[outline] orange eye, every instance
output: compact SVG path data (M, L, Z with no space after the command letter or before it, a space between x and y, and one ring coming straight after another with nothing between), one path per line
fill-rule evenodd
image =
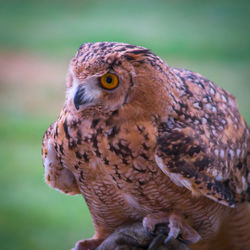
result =
M115 74L109 73L105 74L100 78L101 85L104 89L111 90L117 87L119 82L118 78Z

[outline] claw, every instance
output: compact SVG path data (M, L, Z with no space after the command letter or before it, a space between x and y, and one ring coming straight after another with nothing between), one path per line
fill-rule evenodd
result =
M169 236L166 238L165 238L164 242L165 246L171 239L177 239L171 235L167 235Z
M201 238L198 232L189 225L181 215L173 214L169 214L161 212L162 213L147 215L143 220L143 226L152 236L156 236L150 246L153 250L159 242L166 244L173 241L178 241L183 244L189 244L198 242ZM163 235L165 235L165 240L161 241Z
M169 230L170 228L168 235L168 236L164 241L165 245L170 239L174 238L172 239L176 239L178 236L180 232L180 227L175 219L172 218L172 216L170 216L169 225Z

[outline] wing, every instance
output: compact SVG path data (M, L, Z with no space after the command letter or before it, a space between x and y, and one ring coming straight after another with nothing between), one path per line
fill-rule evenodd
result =
M53 188L65 193L72 195L79 194L80 192L75 178L72 172L64 166L57 153L58 147L60 151L60 149L54 140L56 131L57 123L55 122L48 128L44 135L42 145L42 152L43 164L45 168L45 179L48 184Z
M158 137L155 152L155 159L158 165L162 170L176 185L183 186L190 190L194 194L203 195L220 203L232 207L236 206L236 203L250 200L250 165L247 159L247 148L250 148L249 130L246 123L239 113L233 97L228 93L215 85L200 75L189 71L174 69L174 71L182 81L185 92L182 96L182 101L179 106L183 109L176 110L176 115L167 120L158 122Z

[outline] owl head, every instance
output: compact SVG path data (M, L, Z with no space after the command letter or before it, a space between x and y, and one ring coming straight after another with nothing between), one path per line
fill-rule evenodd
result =
M171 85L176 80L173 74L171 80L171 73L169 68L164 61L147 49L142 47L122 43L108 42L99 42L97 43L88 43L81 45L76 55L72 60L69 67L69 72L67 84L66 103L70 109L79 112L85 111L88 109L97 109L106 112L122 109L132 108L135 115L151 112L154 112L163 106L163 102L167 102L166 93Z

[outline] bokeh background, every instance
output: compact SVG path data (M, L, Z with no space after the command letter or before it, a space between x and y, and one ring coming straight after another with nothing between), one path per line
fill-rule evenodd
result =
M24 1L0 1L0 170L0 249L60 250L73 248L74 242L82 238L91 237L94 231L89 212L81 196L69 197L49 188L44 182L41 155L41 142L43 134L49 124L57 118L64 101L64 85L68 62L81 43L99 41L118 41L145 46L166 60L169 65L190 69L201 73L235 95L238 99L239 107L246 120L250 124L250 85L249 81L250 53L250 1L220 0L200 1L174 0L170 1L150 0L103 1L99 0L71 1L62 0Z

